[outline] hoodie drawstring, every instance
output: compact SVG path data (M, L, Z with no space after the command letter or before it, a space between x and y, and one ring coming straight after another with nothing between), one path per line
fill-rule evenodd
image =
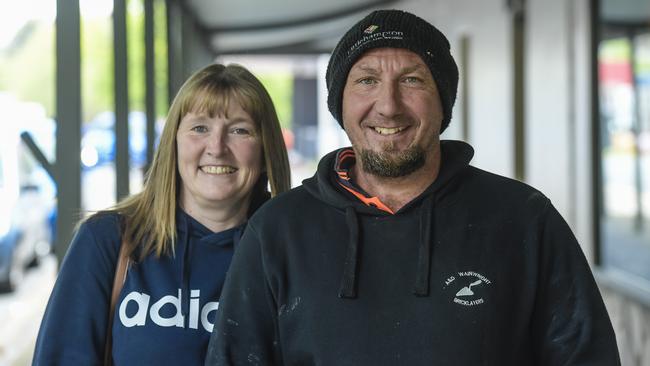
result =
M346 221L349 233L348 243L344 265L343 276L339 292L339 298L356 298L357 294L357 285L356 281L359 246L359 228L357 215L353 207L346 207Z
M181 266L181 314L185 317L189 312L190 293L189 292L189 273L190 267L189 263L190 253L189 249L190 245L189 240L190 225L187 218L184 218L184 222L185 228L182 242L184 246L182 251Z
M435 201L435 195L431 195L423 201L421 208L420 221L420 241L418 251L418 255L417 272L415 284L413 292L416 296L428 296L429 292L429 286L431 262L432 235L433 227L432 221L433 217L433 205Z
M435 195L431 195L423 201L421 208L419 225L420 239L418 250L418 257L416 278L413 293L417 296L423 297L429 295L429 291L433 230L433 205L435 201ZM338 298L356 298L357 294L357 277L360 247L359 232L359 226L357 214L353 207L346 207L346 222L349 232L346 254L343 271L343 275L339 291Z

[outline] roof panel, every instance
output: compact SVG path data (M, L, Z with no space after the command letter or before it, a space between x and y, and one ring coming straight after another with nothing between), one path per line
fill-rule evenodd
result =
M293 53L315 53L331 51L344 30L348 28L371 10L394 5L401 0L275 0L271 1L251 0L226 1L221 0L185 0L184 7L196 20L200 30L205 33L210 47L215 54L288 52Z
M221 0L187 0L186 2L202 25L209 28L238 28L244 26L256 26L270 24L282 24L302 21L306 19L317 18L327 14L337 14L352 9L373 5L382 2L377 0L329 0L325 1L309 0L275 0L271 1L249 0L239 0L235 1Z

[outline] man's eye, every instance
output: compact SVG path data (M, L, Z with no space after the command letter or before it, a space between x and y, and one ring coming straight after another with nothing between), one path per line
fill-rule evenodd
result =
M365 85L371 85L376 84L377 81L375 79L371 78L362 78L357 81L357 83Z
M203 133L208 131L207 127L202 125L198 125L191 128L192 131L200 133Z
M405 77L404 80L407 83L420 83L421 81L421 79L417 77L413 76L407 76L409 77Z

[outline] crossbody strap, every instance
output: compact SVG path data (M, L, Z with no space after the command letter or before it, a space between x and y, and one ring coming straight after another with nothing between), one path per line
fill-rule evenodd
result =
M106 366L112 365L112 336L113 318L117 301L124 284L130 262L130 257L126 255L127 247L127 243L126 239L123 239L120 248L116 267L111 296L109 311L109 320L107 326L107 332L105 345L104 364Z

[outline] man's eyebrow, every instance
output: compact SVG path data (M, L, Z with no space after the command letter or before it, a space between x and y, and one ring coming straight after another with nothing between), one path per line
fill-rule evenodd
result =
M424 65L420 64L415 64L415 65L407 67L401 70L401 73L404 74L412 73L413 72L422 70Z
M352 70L351 71L355 69L372 75L377 75L381 73L375 68L371 66L361 64L363 65L354 66ZM400 74L406 74L422 70L424 69L424 65L422 64L414 64L414 65L406 67L402 69L401 68Z
M356 69L360 71L366 72L366 73L374 75L378 75L379 73L380 72L376 69L368 65L362 65L364 64L353 67L353 70Z

